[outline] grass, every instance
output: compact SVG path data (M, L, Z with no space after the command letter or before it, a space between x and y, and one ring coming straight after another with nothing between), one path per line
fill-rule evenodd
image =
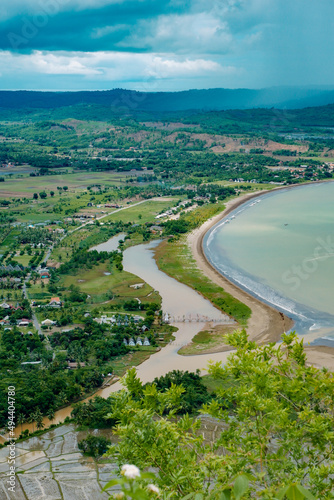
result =
M155 255L159 268L164 272L181 282L191 287L200 293L222 311L235 319L239 324L243 326L247 325L247 321L250 316L251 312L250 308L236 299L231 295L224 291L224 289L213 283L199 270L188 246L185 237L179 240L171 242L163 241L158 247Z
M119 271L108 263L103 263L90 270L86 270L77 275L67 275L62 279L61 284L67 289L72 285L78 286L81 291L91 296L94 303L106 301L108 292L116 296L112 303L118 303L125 300L138 299L144 302L161 301L160 295L156 294L151 286L145 283L143 287L138 289L131 288L132 284L143 283L142 279L132 274L125 271ZM103 273L110 272L111 274L107 276Z
M32 257L26 254L22 255L18 255L14 257L14 260L20 264L21 265L25 267L27 267Z
M37 284L32 284L31 287L27 287L27 292L29 299L40 300L46 300L51 298L52 294L48 291L46 287L42 288L41 283L35 283Z
M235 326L227 326L220 325L210 330L203 330L195 335L190 343L179 350L177 354L188 356L200 354L205 354L220 350L230 350L230 348L226 345L224 341L224 337L227 333L235 330Z
M22 196L32 196L34 192L46 191L47 192L52 190L57 192L56 186L62 187L67 186L69 190L76 193L85 189L89 184L99 184L111 187L112 186L120 186L125 180L124 175L117 173L93 172L83 171L79 173L73 173L58 175L52 175L36 177L30 177L29 175L25 175L18 177L13 177L7 180L7 176L0 196L6 198L20 194Z
M163 211L176 205L177 201L183 197L176 197L162 198L154 200L148 200L139 205L133 206L130 205L128 209L120 210L116 211L103 219L103 222L112 221L112 222L121 221L125 223L129 222L142 224L148 222L159 222L154 218Z
M160 347L164 347L166 345L172 340L174 340L174 336L173 334L177 329L169 325L164 325L160 327L157 333L164 333L164 340L158 343L159 347L148 346L144 346L136 349L123 356L118 357L112 361L113 371L114 374L119 377L122 377L129 368L133 366L137 366L147 360L150 356L158 351Z

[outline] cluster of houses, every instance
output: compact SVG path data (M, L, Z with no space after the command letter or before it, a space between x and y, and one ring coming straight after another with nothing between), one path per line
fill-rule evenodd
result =
M17 265L13 266L11 265L0 265L0 271L3 271L8 273L17 272L21 272L24 270L23 266Z
M59 297L52 297L49 302L49 303L43 306L56 308L61 308L63 303ZM32 307L36 307L37 305L35 300L31 301L31 305ZM38 305L38 307L43 307L39 305Z
M126 315L122 315L118 314L120 315L115 315L111 316L103 315L99 318L94 318L94 322L95 321L100 324L107 324L119 326L124 325L122 326L127 326L132 323L137 324L142 321L144 321L142 317L138 315L130 316ZM149 329L146 327L146 329L145 331Z
M16 321L16 325L19 327L28 327L32 322L32 320L30 319L23 318ZM6 328L4 329L8 329L10 325L10 318L7 314L7 316L0 320L0 326L2 326Z
M156 220L162 219L171 216L181 208L183 208L187 205L189 204L189 200L185 200L181 202L177 205L177 206L170 209L163 213L156 216L155 217Z
M143 339L139 337L135 340L132 338L128 339L130 340L128 342L124 337L123 341L124 345L131 347L138 346L150 346L150 342L146 336L144 339Z
M9 276L1 278L0 279L0 283L4 283L6 287L6 288L14 286L14 287L21 288L21 286L23 283L23 282L22 278L14 277L7 277Z

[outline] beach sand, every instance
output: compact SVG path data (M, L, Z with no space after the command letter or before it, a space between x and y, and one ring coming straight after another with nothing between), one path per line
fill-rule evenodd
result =
M206 276L233 296L251 308L252 313L246 329L250 339L255 341L260 344L280 341L282 333L286 332L292 329L294 324L293 320L281 312L262 302L238 287L222 275L210 264L205 255L203 249L203 239L208 230L237 207L249 200L267 192L266 190L254 193L248 194L236 199L230 200L226 205L225 210L218 215L206 221L203 225L192 232L188 237L187 241L198 266ZM318 367L325 367L334 371L334 348L319 346L309 346L305 348L308 356L308 361Z

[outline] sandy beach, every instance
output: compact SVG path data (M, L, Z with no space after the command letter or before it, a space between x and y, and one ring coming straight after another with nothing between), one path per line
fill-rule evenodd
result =
M187 241L198 266L206 276L233 296L248 306L253 311L248 322L247 331L250 338L260 344L279 341L283 333L293 328L293 320L281 312L262 302L238 287L218 272L210 263L207 259L203 250L203 239L208 230L233 210L244 203L253 198L260 196L269 191L261 191L254 193L245 195L239 198L231 200L226 204L225 210L218 215L208 220L200 227L195 230L188 236ZM308 361L318 367L325 367L334 371L334 348L318 346L306 346Z
M247 331L251 339L261 343L275 342L280 340L281 334L289 330L293 327L293 320L282 313L263 303L236 286L218 272L207 260L203 250L203 239L208 230L237 207L245 202L266 192L262 191L246 195L228 202L224 211L218 215L207 221L199 228L193 231L188 237L188 243L198 266L203 272L208 277L227 292L248 306L252 311L248 324Z

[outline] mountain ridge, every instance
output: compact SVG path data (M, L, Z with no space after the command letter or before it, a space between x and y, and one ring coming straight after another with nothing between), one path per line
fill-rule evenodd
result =
M213 89L190 90L175 92L144 92L122 89L84 91L61 91L63 92L24 90L0 90L0 108L14 109L23 108L41 108L47 109L71 106L82 104L94 104L114 108L126 108L130 110L155 111L184 111L191 110L206 111L261 108L294 109L321 106L334 103L334 90L329 89L313 88L272 87L267 89L225 89L221 88Z

